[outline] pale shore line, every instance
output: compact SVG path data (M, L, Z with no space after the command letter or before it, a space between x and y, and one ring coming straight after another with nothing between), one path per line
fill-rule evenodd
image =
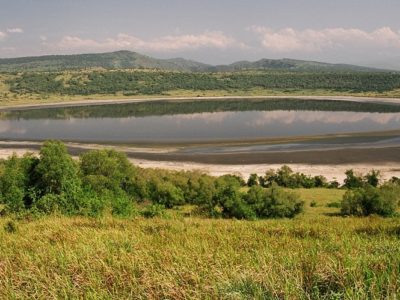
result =
M283 164L250 164L246 165L212 164L207 164L188 162L151 161L147 160L130 158L129 160L134 164L143 168L154 168L177 171L198 171L209 174L213 176L219 176L227 174L232 174L239 175L246 179L250 174L255 173L262 176L267 170L280 168ZM373 169L381 171L382 179L387 180L395 176L400 178L400 163L372 163L335 165L295 164L286 164L296 172L300 172L312 176L323 175L329 180L336 180L342 183L345 177L344 172L349 169L352 169L356 172L364 174ZM27 151L38 155L38 150L22 149L11 149L0 149L0 159L5 159L9 157L14 153L18 156L23 156Z
M80 106L96 105L119 104L138 103L154 101L181 101L204 100L215 100L238 99L289 99L312 100L329 100L346 101L367 102L376 103L376 102L392 104L400 104L400 98L367 97L349 96L276 96L272 96L231 96L197 97L164 97L134 98L110 99L76 100L70 101L42 103L26 104L0 106L0 110L19 109L29 109L51 107L55 108L59 107Z

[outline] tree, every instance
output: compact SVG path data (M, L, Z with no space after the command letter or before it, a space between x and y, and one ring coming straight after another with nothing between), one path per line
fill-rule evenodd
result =
M171 208L178 205L183 205L185 202L184 196L182 190L178 188L174 185L172 183L168 182L161 181L156 183L152 197L152 199L155 203L163 205L168 208Z
M87 185L94 190L97 194L101 195L108 192L112 194L130 193L133 194L134 192L133 178L135 174L135 170L127 158L126 154L112 150L96 150L92 151L88 151L80 156L80 168L84 184Z
M54 194L59 195L63 193L69 194L75 189L80 187L80 181L78 175L78 169L76 164L68 153L64 144L58 141L49 141L44 143L40 151L40 159L35 169L38 176L38 185L43 194Z
M364 187L351 190L348 190L343 197L341 204L341 212L346 215L367 216L373 214L377 214L383 216L390 216L394 214L398 206L399 198L398 191L395 186L391 184L388 184L378 188L368 185Z
M349 189L358 188L362 187L363 185L363 180L361 176L356 175L352 169L345 171L345 173L346 177L344 181L344 186Z
M254 186L259 184L258 175L256 174L250 174L249 179L248 177L247 185L250 187Z
M37 164L38 159L29 154L19 159L16 155L11 156L4 164L4 169L0 179L1 202L5 204L10 211L17 212L30 207L32 200L29 193L32 188L33 182L32 183L33 174L33 170Z
M376 187L378 186L380 182L380 178L381 176L380 171L376 170L372 170L367 174L366 174L364 178L365 178L366 183L374 187Z

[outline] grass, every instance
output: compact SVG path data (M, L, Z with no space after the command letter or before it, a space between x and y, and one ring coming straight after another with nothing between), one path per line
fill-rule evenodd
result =
M169 211L170 218L146 219L139 217L133 219L121 220L106 216L100 219L74 218L53 216L35 220L14 221L13 230L8 230L10 219L0 218L0 299L56 299L60 298L111 299L325 299L397 299L400 293L400 220L396 218L346 218L326 215L336 213L339 209L325 207L328 202L340 200L342 191L322 189L298 191L304 200L317 202L317 207L306 206L306 213L292 220L267 220L259 221L213 220L188 215L188 208Z

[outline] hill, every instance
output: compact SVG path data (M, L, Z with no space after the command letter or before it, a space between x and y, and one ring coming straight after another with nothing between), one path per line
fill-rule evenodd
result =
M33 57L27 57L0 59L0 71L12 72L17 71L61 71L71 69L101 68L108 69L154 69L184 71L191 71L206 70L210 66L193 61L180 58L172 59L158 59L154 58L134 52L126 51L115 52L92 54L60 55L53 55Z
M249 70L273 70L309 72L360 72L385 71L371 68L344 64L334 64L318 62L289 59L262 59L254 62L244 61L235 62L234 64L213 66L194 61L181 58L165 59L159 59L129 51L119 51L115 52L90 54L60 55L52 55L33 57L10 58L0 59L0 72L30 71L56 71L86 69L100 68L109 69L155 69L173 71L196 72L227 72Z

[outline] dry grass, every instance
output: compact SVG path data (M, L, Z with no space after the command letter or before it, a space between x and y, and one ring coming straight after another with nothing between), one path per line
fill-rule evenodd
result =
M400 294L400 222L399 218L385 219L376 217L364 218L345 218L326 215L338 211L334 208L326 208L326 204L340 199L342 191L318 189L299 191L304 199L317 201L317 207L306 207L306 213L293 220L240 221L234 220L215 220L186 216L188 209L170 211L171 219L144 219L140 217L129 220L120 220L109 217L97 219L59 217L55 216L31 221L16 221L17 231L11 234L3 229L8 219L0 219L0 299L56 299L60 298L111 299L272 299L368 299L398 298Z

